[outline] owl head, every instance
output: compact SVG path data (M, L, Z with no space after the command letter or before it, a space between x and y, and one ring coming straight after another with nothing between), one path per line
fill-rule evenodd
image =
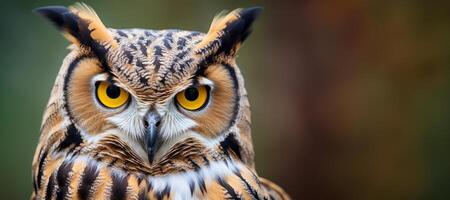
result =
M250 114L248 101L242 75L235 61L237 51L250 32L251 25L260 12L260 8L240 9L215 17L207 33L177 30L117 29L107 28L91 8L81 3L68 8L55 6L38 8L36 12L50 20L72 44L69 48L70 52L64 60L50 98L49 106L56 106L64 114L61 127L76 130L86 145L95 144L100 138L110 135L114 135L136 152L139 156L150 163L160 158L175 144L187 138L196 138L207 146L226 142L246 164L253 166L253 150L250 132Z

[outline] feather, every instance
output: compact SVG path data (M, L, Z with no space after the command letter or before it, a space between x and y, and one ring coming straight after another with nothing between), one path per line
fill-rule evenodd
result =
M117 47L117 43L114 40L111 34L105 26L99 17L93 9L87 5L83 3L77 3L69 7L69 10L76 14L77 15L82 19L88 22L88 29L90 33L91 38L99 42L104 42L109 44L113 46L113 47Z
M85 4L78 3L68 8L61 6L51 6L41 7L33 10L37 13L48 19L50 21L57 27L70 42L79 46L81 44L89 47L95 49L101 44L106 44L114 48L118 46L111 34L102 22L94 10Z
M201 42L197 45L196 49L196 53L204 56L208 56L212 54L217 55L224 53L227 56L234 56L236 52L239 48L241 44L247 37L251 31L250 29L252 24L262 10L260 7L252 7L254 8L242 9L236 9L225 15L225 12L223 11L214 17L208 32Z

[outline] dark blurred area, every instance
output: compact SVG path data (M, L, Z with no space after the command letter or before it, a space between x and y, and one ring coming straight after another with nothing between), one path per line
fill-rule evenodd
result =
M94 8L107 26L118 28L136 27L154 29L176 28L206 32L214 15L223 10L259 5L264 7L264 12L254 28L253 33L240 51L238 62L244 74L252 108L253 129L258 173L282 186L295 199L450 199L450 81L450 4L445 1L406 0L390 1L326 1L322 0L246 1L231 0L213 1L84 1ZM68 43L51 25L32 13L30 9L45 5L71 5L72 1L20 1L2 2L0 41L2 45L0 64L0 94L1 172L0 199L27 199L31 191L31 162L38 139L41 116L58 70L65 55Z

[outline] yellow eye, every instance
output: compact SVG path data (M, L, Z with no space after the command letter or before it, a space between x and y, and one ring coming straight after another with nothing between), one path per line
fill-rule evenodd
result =
M208 98L208 90L206 86L200 86L196 87L190 87L176 95L176 100L178 104L179 105L183 108L190 111L194 111L199 109L206 105Z
M109 108L117 108L123 105L128 102L129 98L129 93L124 90L123 89L103 80L102 82L98 83L96 87L96 96L100 103Z

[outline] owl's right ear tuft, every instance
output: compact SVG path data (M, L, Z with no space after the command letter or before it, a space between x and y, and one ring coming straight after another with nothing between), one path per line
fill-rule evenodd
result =
M64 14L69 12L69 11L66 7L60 6L48 6L44 7L41 7L33 9L33 13L34 12L43 16L50 20L56 26L61 30L64 24Z
M48 6L44 7L40 7L32 10L34 12L42 16L47 19L55 25L63 34L69 41L75 44L79 44L79 35L77 39L77 37L79 30L75 30L79 28L78 27L77 21L78 21L77 17L72 14L68 8L61 6Z
M68 8L61 6L47 6L34 9L33 11L47 19L55 25L69 41L77 45L83 45L93 49L94 51L101 46L107 45L115 48L117 45L111 34L101 21L93 9L84 4L77 4Z

